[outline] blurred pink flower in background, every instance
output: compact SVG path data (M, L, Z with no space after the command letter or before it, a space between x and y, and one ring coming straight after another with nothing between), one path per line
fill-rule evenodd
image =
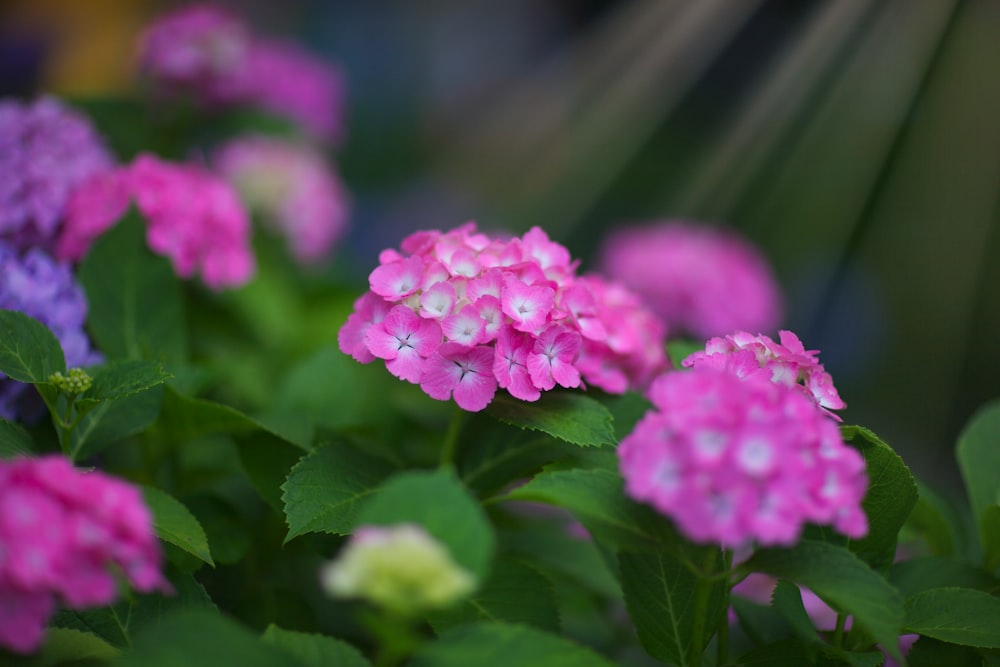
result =
M0 461L0 644L23 654L36 650L42 642L45 624L59 603L73 609L110 605L118 596L119 586L116 574L122 575L138 592L173 591L161 572L162 555L149 512L138 488L98 471L86 472L75 469L67 459L54 455L35 459L23 458Z
M604 240L598 259L599 270L619 281L645 299L649 307L665 321L673 336L683 332L702 339L726 334L738 329L754 331L772 330L780 324L782 310L780 289L766 259L751 243L732 230L684 221L669 221L655 224L616 228Z
M140 73L150 81L156 91L168 96L187 96L209 107L250 106L293 121L308 134L324 141L333 142L341 138L344 123L343 114L344 81L340 69L290 41L257 36L242 17L225 9L208 4L190 4L161 16L143 32L138 44Z
M132 200L147 223L147 244L153 252L169 258L178 276L189 279L197 272L206 285L215 290L246 284L254 274L255 262L250 243L251 228L248 214L233 188L219 176L196 164L183 164L167 162L148 154L140 154L131 165L96 176L82 184L72 195L65 224L57 244L57 254L61 259L78 260L84 256L95 239L119 220Z
M321 153L303 144L258 135L237 138L221 146L214 154L213 165L220 174L235 186L251 209L259 211L266 226L285 237L291 253L300 263L311 264L327 259L346 228L349 214L347 196L338 177Z

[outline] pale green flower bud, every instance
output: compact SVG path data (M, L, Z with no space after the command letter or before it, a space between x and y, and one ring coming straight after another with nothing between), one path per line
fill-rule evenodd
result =
M420 526L413 524L400 524L392 526L367 526L358 529L336 559L325 566L321 572L321 584L327 593L336 597L361 597L396 613L409 614L446 607L474 590L476 583L474 576L455 562L448 550Z
M88 390L92 385L92 379L86 371L81 368L70 368L65 376L60 372L53 373L49 376L48 381L62 391L68 394L75 395L81 394Z

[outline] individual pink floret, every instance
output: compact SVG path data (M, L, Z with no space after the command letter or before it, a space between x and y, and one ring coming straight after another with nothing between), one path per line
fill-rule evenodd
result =
M666 373L655 380L648 394L654 405L617 449L628 496L649 504L673 520L686 536L696 542L713 542L735 550L752 545L790 545L797 540L805 523L828 524L853 539L863 537L869 528L861 503L868 487L862 455L844 443L837 425L798 390L756 375L742 379L727 371L709 367L695 367L688 373Z
M436 351L441 342L441 326L435 321L421 318L406 306L395 306L390 310L381 323L370 326L365 333L366 348L376 357L386 360L386 367L395 376L416 384L421 380L425 359Z
M796 387L808 396L828 415L839 421L840 417L831 411L845 408L846 404L840 397L830 376L819 362L817 350L806 350L794 332L782 330L779 334L780 344L763 334L753 335L741 330L720 338L712 338L706 344L705 350L693 353L683 360L682 365L686 367L709 367L726 370L742 377L762 375L779 384Z
M685 221L667 221L639 226L617 227L603 242L598 263L601 272L633 289L662 318L672 332L683 333L703 339L737 330L769 330L779 326L782 309L780 288L766 259L750 242L732 230Z
M0 461L0 644L19 653L29 653L41 646L46 622L58 603L74 609L111 604L118 596L117 572L139 592L173 591L161 572L162 554L152 526L152 519L137 488L99 472L81 472L60 455L34 459L23 458Z
M390 308L407 308L416 317L440 324L439 351L423 361L424 372L417 380L415 370L409 367L404 376L390 368L397 376L420 385L427 394L442 401L453 397L463 409L483 409L499 386L518 399L532 401L554 387L573 388L592 384L612 393L644 388L654 376L668 367L664 344L664 327L632 292L594 276L578 277L568 251L535 227L521 238L491 238L478 232L473 222L443 233L436 230L415 232L403 240L399 250L387 249L379 253L379 265L369 275L370 292L358 302L338 336L341 350L364 363L380 357L390 364L399 339L384 339L378 317ZM488 365L476 366L468 354L491 354ZM391 333L410 334L409 329Z

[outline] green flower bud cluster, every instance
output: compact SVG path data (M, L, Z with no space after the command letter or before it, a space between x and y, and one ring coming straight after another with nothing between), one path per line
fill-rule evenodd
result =
M49 376L48 381L60 390L70 395L76 396L81 394L88 390L92 385L93 381L87 372L81 368L70 368L65 376L60 372L55 372Z

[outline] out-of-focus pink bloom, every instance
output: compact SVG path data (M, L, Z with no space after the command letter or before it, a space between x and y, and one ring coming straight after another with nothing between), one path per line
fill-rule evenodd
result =
M240 286L250 280L255 270L255 262L250 245L251 229L247 213L232 187L218 176L199 165L170 163L148 154L141 154L130 166L87 181L75 192L57 248L60 259L78 260L86 253L94 239L113 225L126 210L128 201L132 200L147 222L147 243L152 251L169 258L177 274L183 278L190 278L197 272L208 287L215 289Z
M67 203L75 187L90 177L113 168L114 160L88 118L50 97L43 97L28 105L14 100L0 100L0 189L0 239L13 244L20 251L40 247L51 253L54 240L65 215Z
M713 338L708 341L704 351L695 352L682 361L683 366L696 368L707 367L729 371L740 377L759 376L777 383L795 387L811 398L826 414L839 421L840 417L830 411L845 408L846 404L840 397L830 376L819 362L817 350L806 350L797 336L791 331L781 330L778 343L765 335L753 335L743 331L739 331L721 338Z
M137 488L99 472L82 473L59 455L40 458L0 461L0 634L0 644L22 654L36 650L42 642L45 625L57 602L75 609L112 604L119 592L114 572L122 574L135 589L144 592L173 590L160 572L162 556L149 513Z
M222 146L214 155L213 165L240 193L251 209L260 211L264 224L284 237L293 257L303 264L314 264L327 258L346 229L348 216L347 196L337 175L319 152L305 145L263 136L251 136L236 139Z
M158 92L169 95L186 95L208 106L225 107L240 105L252 106L294 121L310 135L325 141L336 141L343 134L343 79L340 70L291 42L260 37L254 34L243 18L219 7L207 4L190 4L162 16L146 29L139 41L139 60L141 71L153 84Z
M788 545L796 542L805 523L827 524L855 539L867 534L867 518L860 505L867 488L864 460L857 451L844 444L838 426L797 390L755 375L742 379L727 371L701 367L685 373L666 373L655 380L648 394L654 406L619 445L618 452L627 495L653 506L674 521L685 535L696 542L712 542L739 549L755 542L764 545Z
M442 401L453 397L461 408L472 411L484 409L499 387L520 400L534 401L557 385L568 388L591 384L614 393L643 388L670 364L664 352L664 327L632 292L594 276L577 276L567 249L552 240L538 227L519 238L499 239L478 233L473 222L448 232L420 231L403 240L400 250L388 249L379 254L380 264L369 274L370 291L355 303L355 310L337 336L342 351L364 363L382 357L395 375L420 385L427 394ZM413 317L439 324L437 347L410 345L416 324L392 330L385 314L401 307L412 311ZM405 373L401 373L393 352L405 354ZM412 379L423 359L420 379Z
M734 231L686 222L671 221L643 226L619 228L610 233L603 243L599 261L601 271L638 293L667 324L673 334L683 332L701 338L723 335L735 330L770 330L777 327L781 318L781 293L769 265L757 249Z

